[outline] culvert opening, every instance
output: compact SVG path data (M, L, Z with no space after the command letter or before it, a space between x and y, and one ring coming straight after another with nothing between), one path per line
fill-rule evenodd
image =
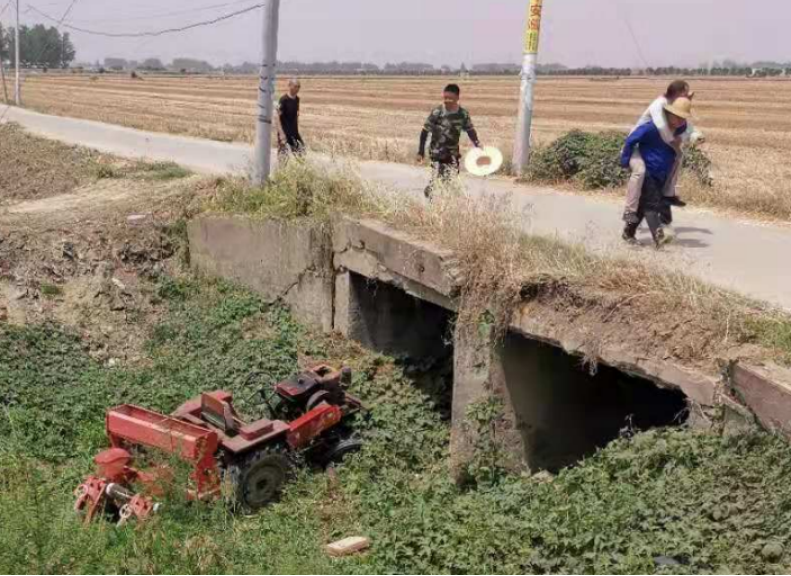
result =
M451 416L453 381L453 326L456 314L438 305L419 299L392 285L350 273L351 305L350 336L368 348L394 357L404 368L405 373L414 380L417 386L429 396L442 418L448 420Z
M577 462L616 439L626 430L643 431L653 428L682 425L688 418L687 398L680 390L661 388L651 381L629 375L609 366L600 365L594 375L579 358L568 354L562 349L509 333L503 345L503 365L506 384L515 412L517 424L524 443L526 460L531 469L555 472Z

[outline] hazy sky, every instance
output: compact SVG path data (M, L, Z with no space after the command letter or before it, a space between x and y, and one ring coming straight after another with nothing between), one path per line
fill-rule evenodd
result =
M791 61L791 0L546 0L541 60L571 65L652 66L674 63L695 65L715 59ZM521 61L522 31L528 0L282 0L280 58L284 60L362 60L380 63L408 60L444 64ZM109 56L131 58L192 56L218 63L259 60L261 20L260 10L208 28L156 39L108 39L72 32L80 60L91 61ZM115 32L147 31L177 26L211 18L257 3L231 0L78 0L68 21L79 27ZM30 4L59 18L72 0L30 0ZM22 0L24 22L47 22L31 13L24 14L27 0ZM1 17L9 22L10 10ZM630 24L637 41L628 32Z

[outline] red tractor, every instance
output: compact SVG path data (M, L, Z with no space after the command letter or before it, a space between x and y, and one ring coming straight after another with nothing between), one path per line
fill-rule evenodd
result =
M112 447L96 456L97 473L89 477L77 488L75 510L84 514L86 523L104 512L116 514L122 524L132 517L142 521L158 508L152 497L162 496L173 475L167 466L144 470L133 467L133 451L147 452L153 449L188 462L192 468L187 496L194 501L219 498L225 484L238 505L246 511L255 511L276 499L299 458L323 465L327 465L360 448L360 443L352 434L349 419L363 408L361 402L346 392L344 387L352 381L350 369L336 370L323 364L260 393L274 418L247 423L235 412L232 394L220 391L206 393L184 404L168 416L129 404L110 409L106 416L106 431Z

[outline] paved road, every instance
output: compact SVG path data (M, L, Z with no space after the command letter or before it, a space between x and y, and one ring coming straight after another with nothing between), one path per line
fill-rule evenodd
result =
M688 273L715 284L776 305L791 312L791 226L760 224L706 211L689 209L677 211L678 241L658 254L654 250L626 247L619 240L621 204L613 199L567 194L549 189L518 185L506 179L468 179L467 186L479 194L510 194L516 210L525 212L525 230L583 244L594 252L630 256ZM90 121L44 115L24 110L0 106L0 117L20 124L33 133L73 144L78 144L123 156L173 161L203 173L238 173L248 171L251 164L251 150L248 146L146 132ZM412 194L420 194L428 177L427 171L418 167L380 162L358 162L357 166L362 176Z

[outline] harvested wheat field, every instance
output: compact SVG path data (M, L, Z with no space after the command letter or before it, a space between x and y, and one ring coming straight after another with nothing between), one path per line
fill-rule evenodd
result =
M786 160L791 144L791 81L784 79L694 79L697 123L709 139L705 147L714 164L715 187L705 188L688 179L683 182L683 194L696 203L776 219L791 221L791 167ZM230 141L252 142L257 79L249 76L147 76L139 80L113 75L42 75L28 78L24 87L25 105L41 112L97 120L136 128ZM320 77L303 79L302 132L313 149L367 159L409 162L415 154L420 127L430 108L438 102L446 77ZM539 146L574 128L587 130L628 129L652 99L662 92L669 79L542 78L539 82L534 135ZM510 151L517 107L518 79L513 77L475 77L462 81L463 104L470 110L484 142Z

